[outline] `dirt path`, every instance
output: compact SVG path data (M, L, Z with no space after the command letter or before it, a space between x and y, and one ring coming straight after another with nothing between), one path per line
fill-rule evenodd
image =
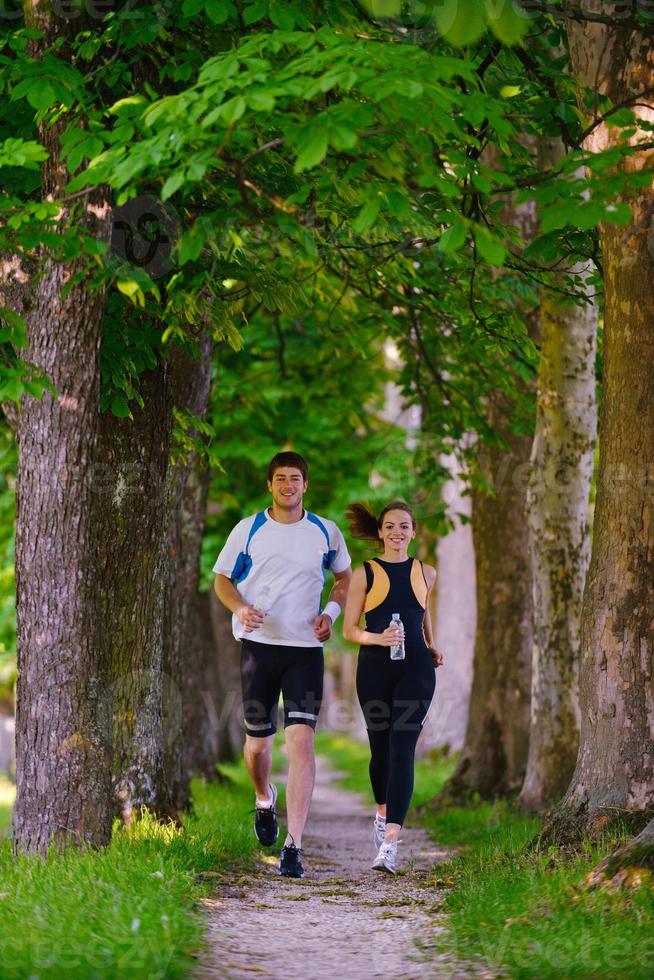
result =
M278 872L278 848L262 852L261 870L246 881L224 887L218 896L206 900L208 946L193 975L200 980L264 977L268 980L285 980L298 975L316 980L363 980L380 977L416 980L427 978L491 977L485 969L456 962L435 950L435 935L445 928L439 908L443 893L434 886L433 864L447 859L447 850L436 847L424 830L404 828L398 854L398 873L395 877L369 870L375 854L371 833L372 815L356 796L335 785L333 771L319 758L316 786L303 847L304 879L298 880L283 879Z

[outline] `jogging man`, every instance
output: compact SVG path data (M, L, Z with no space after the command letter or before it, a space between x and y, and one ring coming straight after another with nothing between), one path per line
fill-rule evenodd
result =
M351 576L350 560L341 530L331 521L303 510L303 496L307 489L308 468L304 459L296 452L280 452L268 466L268 488L272 495L272 506L239 522L230 534L214 566L216 596L233 613L233 635L242 642L241 675L246 733L244 757L256 794L255 833L263 846L273 845L279 833L275 809L277 790L271 783L272 748L279 694L283 694L285 735L289 761L286 796L288 832L280 859L280 873L298 879L304 872L300 858L302 834L308 813L315 777L314 732L323 694L323 642L330 638L332 626L344 605ZM327 569L336 579L326 608L321 611L321 597Z

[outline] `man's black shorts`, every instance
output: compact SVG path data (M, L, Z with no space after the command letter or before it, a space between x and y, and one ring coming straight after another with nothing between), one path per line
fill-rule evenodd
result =
M276 732L277 708L280 692L283 696L284 710L284 726L306 724L315 729L322 700L324 661L322 647L299 647L275 645L243 639L241 654L241 678L246 734L255 737L266 737Z

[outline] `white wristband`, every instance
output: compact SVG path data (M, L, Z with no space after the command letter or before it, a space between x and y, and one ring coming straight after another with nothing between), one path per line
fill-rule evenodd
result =
M341 608L337 602L333 601L329 601L325 607L322 613L329 615L333 625L334 624L341 612Z

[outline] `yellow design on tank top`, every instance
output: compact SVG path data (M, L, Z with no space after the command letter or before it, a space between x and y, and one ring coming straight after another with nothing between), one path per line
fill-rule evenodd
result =
M374 559L369 559L369 564L373 573L373 581L364 603L364 613L369 612L381 605L388 595L390 590L390 578L384 567ZM410 581L412 589L417 600L422 607L426 609L427 593L427 587L421 565L417 559L413 559L410 575Z

